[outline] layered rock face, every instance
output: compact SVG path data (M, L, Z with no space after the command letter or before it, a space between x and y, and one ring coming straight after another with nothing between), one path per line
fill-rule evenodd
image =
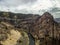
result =
M58 23L54 21L54 19L52 15L49 13L47 12L43 14L38 20L34 22L33 26L33 30L30 30L31 33L35 39L37 39L41 40L42 39L46 41L44 42L48 41L46 42L50 41L51 38L51 43L53 39L55 39L60 40L60 27ZM54 44L49 43L52 45ZM43 42L43 41L42 40L42 42ZM49 44L48 43L48 45L49 45Z
M47 12L43 14L37 21L34 22L34 24L32 25L33 26L33 31L31 30L32 36L33 34L36 34L36 36L38 36L38 38L44 38L45 36L42 35L46 35L50 37L53 37L53 33L54 33L54 36L57 36L57 35L55 35L58 30L58 33L60 28L59 28L60 27L58 23L54 21L53 16L50 13ZM33 32L33 31L35 31ZM44 33L44 34L43 34ZM55 38L55 37L54 38Z

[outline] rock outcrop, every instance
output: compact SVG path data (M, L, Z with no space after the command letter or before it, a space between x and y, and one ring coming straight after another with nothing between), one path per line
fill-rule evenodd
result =
M0 45L29 45L29 38L26 32L22 31L19 31L22 29L17 30L19 29L14 28L14 26L6 22L0 22Z
M43 14L38 20L34 22L33 26L33 30L30 30L30 32L33 36L35 39L40 40L42 39L43 40L46 42L49 42L51 38L51 40L56 39L59 40L60 40L60 27L58 23L54 21L54 19L52 15L49 13L47 12ZM54 44L49 43L52 45ZM44 45L44 43L42 44ZM47 45L49 45L48 43ZM51 42L52 42L52 41L51 41Z

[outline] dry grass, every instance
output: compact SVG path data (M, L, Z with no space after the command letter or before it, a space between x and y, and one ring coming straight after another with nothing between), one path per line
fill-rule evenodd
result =
M8 36L7 40L3 41L1 41L1 44L6 45L15 45L16 44L18 39L21 37L21 33L13 29L13 30L10 31L11 34L8 34Z

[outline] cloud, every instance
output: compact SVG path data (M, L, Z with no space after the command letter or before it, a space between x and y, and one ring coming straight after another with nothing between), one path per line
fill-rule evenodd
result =
M30 10L46 10L53 7L55 5L55 1L59 7L58 1L46 0L41 0L43 1L39 0L1 0L0 5L0 7L5 8L9 8L10 10L14 8L16 8L13 10L19 10L23 9Z
M41 14L47 11L50 12L57 13L55 12L60 12L60 11L56 10L58 9L54 10L52 9L57 8L59 8L60 10L60 0L0 0L0 10L3 11L8 11L21 13L32 13Z
M1 0L0 4L2 5L9 6L16 6L23 5L28 3L32 3L36 1L37 0Z
M4 11L8 10L8 9L12 11L17 10L24 9L22 8L28 7L33 4L33 3L37 1L38 0L0 0L0 10L4 10Z

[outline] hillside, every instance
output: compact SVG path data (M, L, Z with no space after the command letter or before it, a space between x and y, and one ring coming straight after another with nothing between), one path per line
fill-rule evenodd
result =
M31 29L30 32L33 36L34 38L37 39L38 41L41 40L40 43L41 45L45 45L46 44L46 45L59 45L60 43L59 43L59 40L60 40L60 26L59 23L54 20L53 16L49 13L48 12L45 12L40 18L38 18L38 20L34 22L34 24L33 25L31 25ZM54 42L52 43L52 41ZM33 28L32 28L33 27ZM38 39L39 39L39 40ZM45 41L45 42L44 42ZM43 42L43 43L42 42ZM58 42L58 43L57 43Z
M14 29L14 32L17 28L17 32L22 31L23 31L27 33L27 34L32 36L30 37L34 39L33 40L35 43L35 45L39 45L39 44L43 45L47 44L45 45L59 45L60 43L59 44L60 38L60 24L56 21L60 21L58 20L60 19L56 20L54 18L50 13L46 12L41 16L40 16L37 14L24 14L18 13L4 12L0 12L0 28L3 29L3 28L9 30L8 32L11 30L9 29ZM4 30L3 30L4 32L6 31ZM8 24L8 25L7 26L7 24ZM22 30L22 29L23 29L24 30ZM23 37L23 39L24 39L24 38ZM53 42L53 43L52 44L52 42Z

